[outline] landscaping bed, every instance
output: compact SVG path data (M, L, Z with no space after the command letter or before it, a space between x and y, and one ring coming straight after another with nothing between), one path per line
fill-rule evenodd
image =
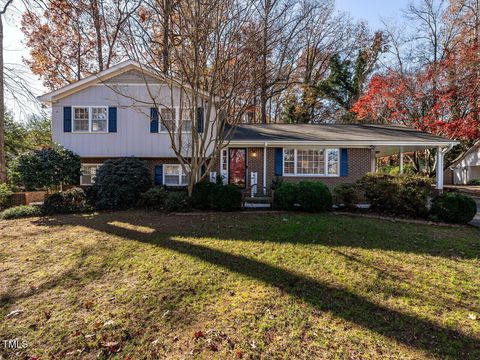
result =
M1 242L0 283L0 332L3 337L23 339L29 346L16 352L2 348L0 354L7 358L159 358L242 359L275 358L372 358L415 359L454 358L475 359L480 357L480 312L479 303L480 233L477 229L462 227L452 228L402 223L330 214L256 213L207 213L196 216L180 216L138 210L90 215L65 215L6 221L0 221Z

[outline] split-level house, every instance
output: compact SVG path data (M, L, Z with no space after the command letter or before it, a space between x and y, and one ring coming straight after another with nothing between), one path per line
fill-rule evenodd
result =
M39 97L41 101L51 106L53 141L80 155L82 164L81 185L87 186L94 182L96 169L107 159L122 157L137 157L146 160L151 168L155 185L182 186L186 184L186 177L172 149L172 141L159 117L159 113L174 126L182 123L182 131L189 132L193 126L201 133L204 114L200 108L193 112L183 111L179 93L167 81L133 61L126 61L99 73ZM356 125L327 124L323 125L303 124L236 125L226 139L216 165L210 174L210 179L214 179L218 173L227 182L241 187L268 188L275 177L281 177L286 181L309 179L321 180L329 186L353 182L369 172L375 171L376 157L431 148L437 148L438 165L442 168L444 155L457 142L401 126ZM153 87L159 96L172 98L171 106L152 108L146 101ZM435 183L438 189L443 189L443 172L439 172Z

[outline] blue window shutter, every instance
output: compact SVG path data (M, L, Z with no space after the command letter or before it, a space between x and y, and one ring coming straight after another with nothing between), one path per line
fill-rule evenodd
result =
M151 118L150 127L150 132L153 133L158 133L159 131L159 121L158 110L155 108L151 108L150 111L150 120Z
M199 133L203 133L204 131L204 108L202 107L198 107L197 110L197 132Z
M343 148L341 149L340 150L340 176L344 177L348 176L348 149L344 148Z
M109 133L113 133L117 132L117 108L115 107L109 107L108 110L108 131Z
M70 107L64 107L63 110L63 116L64 128L64 132L72 132L72 108Z
M162 185L163 183L163 165L157 165L155 166L154 177L154 181L155 185Z
M275 148L275 176L283 176L283 148Z

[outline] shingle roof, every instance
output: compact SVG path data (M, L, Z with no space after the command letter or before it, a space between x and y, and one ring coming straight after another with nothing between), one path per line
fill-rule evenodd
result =
M402 142L411 143L415 142L442 143L456 143L453 141L445 138L402 126L333 124L255 124L253 125L239 125L232 133L230 137L230 141L237 142L256 142L287 141L291 142L295 141L304 142L350 142Z

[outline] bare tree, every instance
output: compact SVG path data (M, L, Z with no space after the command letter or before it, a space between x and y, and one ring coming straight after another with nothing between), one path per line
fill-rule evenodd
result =
M146 98L134 95L120 89L114 89L121 96L129 98L144 112L150 108L157 109L157 114L160 125L168 134L175 154L188 180L188 190L190 194L194 184L205 178L214 167L221 149L227 145L229 136L242 117L249 102L249 98L245 88L249 85L245 80L249 64L246 58L242 55L246 44L242 42L241 32L251 17L251 4L242 0L186 1L177 0L165 14L165 1L150 0L143 16L130 18L128 51L134 59L145 65L143 75L147 93ZM174 120L176 116L172 109L179 108L177 125ZM163 80L160 88L155 86L155 79ZM150 76L151 72L156 75L154 79Z

